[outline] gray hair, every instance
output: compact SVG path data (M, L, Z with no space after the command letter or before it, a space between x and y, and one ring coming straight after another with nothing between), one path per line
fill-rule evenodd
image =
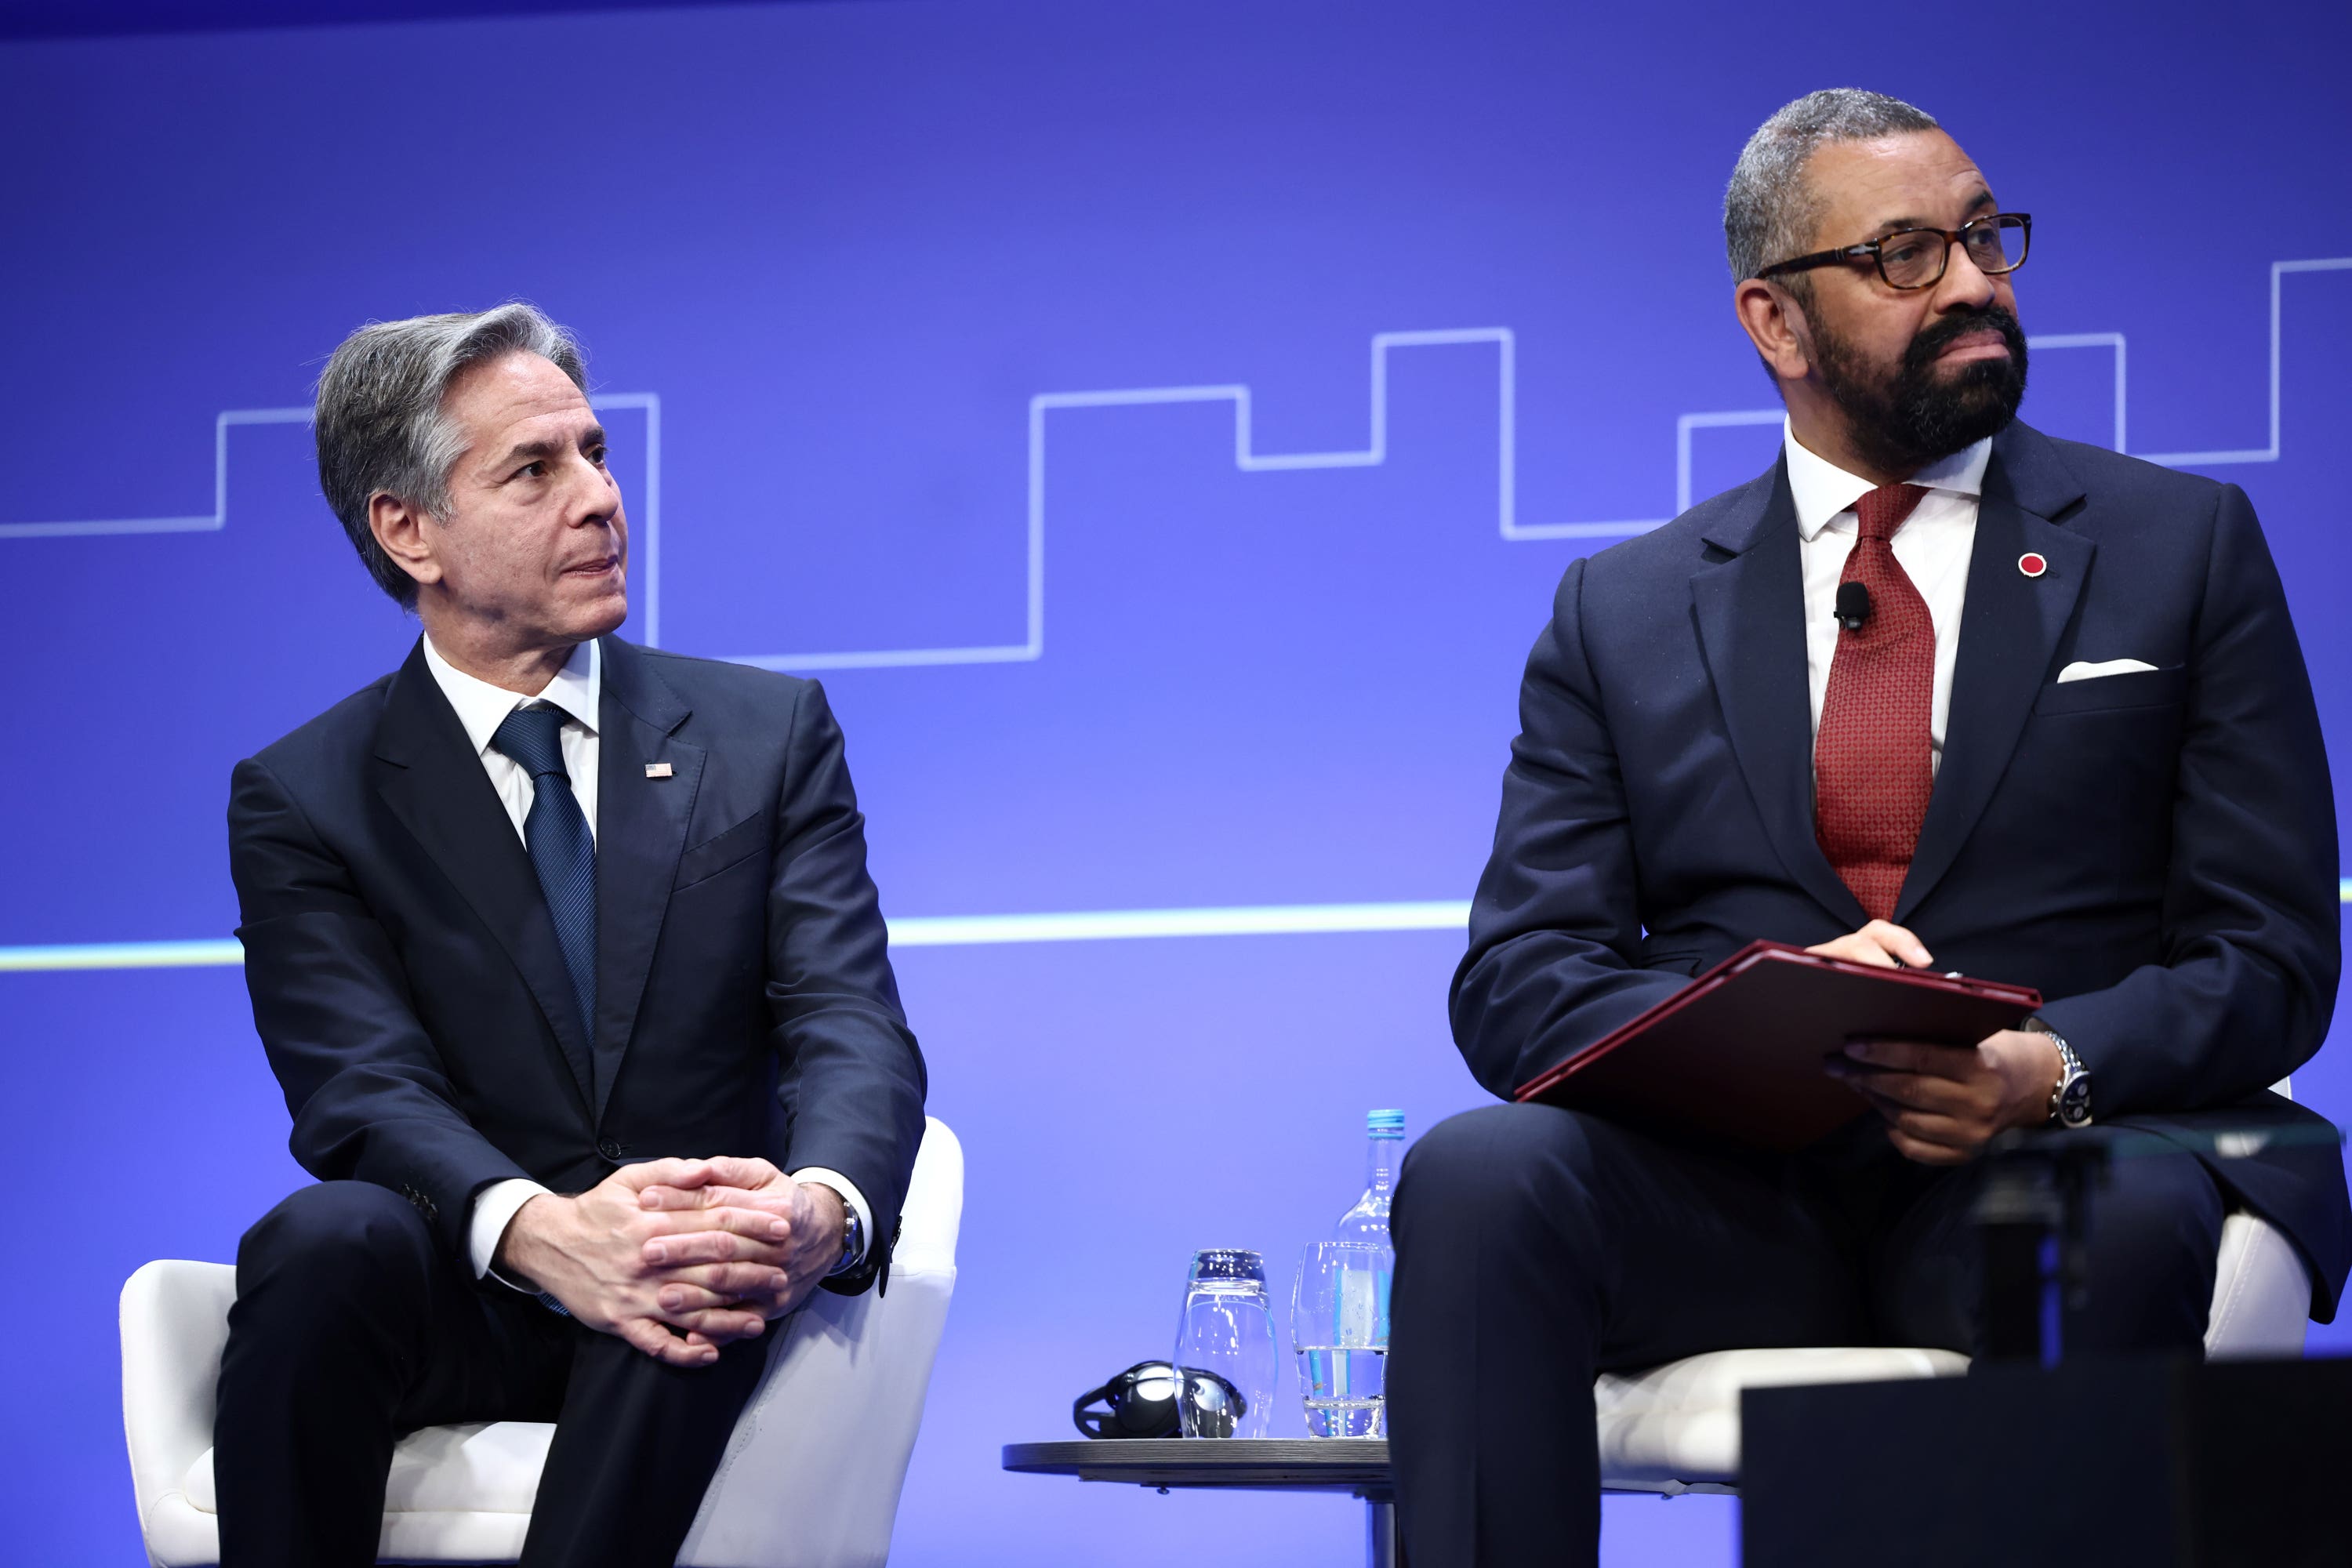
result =
M344 341L332 353L319 381L313 422L321 489L373 579L405 609L415 607L418 584L379 546L369 523L372 499L383 493L436 517L446 510L448 479L464 450L464 437L442 407L446 393L459 374L473 364L522 352L546 357L585 392L583 354L573 336L530 304L513 301L488 310L367 323Z
M1804 173L1810 160L1822 146L1940 129L1936 120L1916 107L1891 97L1856 88L1816 90L1780 108L1755 132L1741 153L1724 196L1724 224L1728 260L1736 281L1755 278L1765 267L1802 254L1812 239L1822 206Z

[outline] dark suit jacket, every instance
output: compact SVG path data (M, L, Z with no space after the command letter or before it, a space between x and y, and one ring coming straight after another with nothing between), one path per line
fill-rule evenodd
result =
M562 1193L586 1190L621 1163L664 1156L763 1155L785 1170L817 1164L843 1173L867 1199L875 1227L865 1267L831 1286L861 1290L886 1264L924 1121L925 1067L900 1008L839 730L814 682L638 647L602 638L596 1019L584 1039L552 922L525 849L418 646L402 668L236 767L229 812L231 858L255 1019L293 1115L293 1156L319 1179L365 1179L406 1194L461 1258L472 1196L490 1182L528 1175Z
M1895 914L1948 969L2038 987L2050 1001L2042 1013L2094 1072L2095 1115L2164 1131L2319 1120L2265 1090L2316 1051L2331 1015L2340 964L2337 843L2330 780L2307 674L2272 557L2242 490L2014 426L1995 439L1975 533L1942 763ZM1667 525L1570 566L1529 660L1493 856L1479 887L1451 1004L1455 1037L1477 1079L1498 1096L1593 1042L1755 937L1810 945L1861 927L1865 915L1815 843L1799 531L1784 469L1702 503ZM2352 1210L2336 1149L2302 1147L2210 1163L2226 1188L2291 1237L2312 1268L2316 1316L2330 1317L2352 1258ZM2057 685L2065 664L2129 658L2157 669ZM2017 563L2029 550L2047 558L2047 574L2028 579Z

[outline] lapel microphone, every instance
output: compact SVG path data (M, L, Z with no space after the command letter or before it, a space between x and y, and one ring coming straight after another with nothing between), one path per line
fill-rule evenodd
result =
M1865 584L1858 581L1840 583L1836 592L1833 616L1844 631L1858 632L1871 615L1870 594Z

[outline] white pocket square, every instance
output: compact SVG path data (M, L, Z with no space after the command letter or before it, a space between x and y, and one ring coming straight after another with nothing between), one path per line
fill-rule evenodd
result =
M2055 679L2058 684L2135 672L2152 672L2158 668L2145 661L2130 658L2119 658L2098 662L2077 661L2063 668Z

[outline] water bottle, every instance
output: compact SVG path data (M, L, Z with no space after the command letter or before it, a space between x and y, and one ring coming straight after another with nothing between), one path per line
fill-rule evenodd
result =
M1302 1360L1302 1376L1307 1379L1309 1430L1317 1436L1384 1436L1384 1364L1390 1332L1390 1306L1393 1263L1389 1226L1393 1191L1404 1138L1404 1112L1394 1109L1371 1110L1367 1117L1367 1185L1359 1199L1333 1227L1332 1248L1325 1249L1320 1267L1327 1270L1328 1334L1323 1339L1333 1350L1328 1362Z
M1404 1113L1400 1110L1377 1110L1367 1113L1368 1142L1366 1186L1360 1197L1335 1226L1331 1239L1342 1243L1385 1248L1391 1247L1390 1220L1392 1194L1404 1137Z

